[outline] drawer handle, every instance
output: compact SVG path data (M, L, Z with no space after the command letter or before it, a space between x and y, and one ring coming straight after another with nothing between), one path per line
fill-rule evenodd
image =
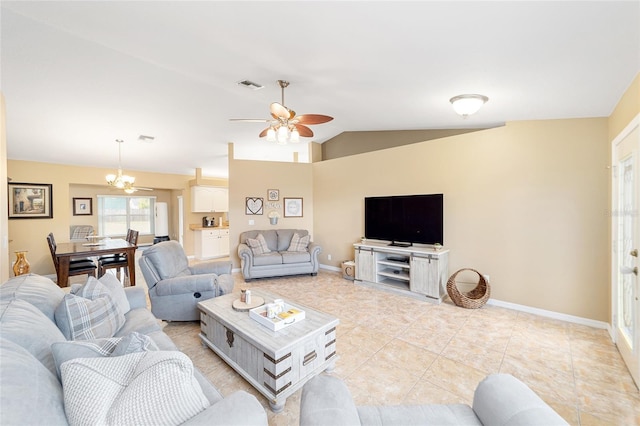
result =
M226 332L227 341L228 345L230 348L233 347L234 339L234 334L231 330L227 329Z
M317 357L317 353L314 351L304 356L303 362L303 366L305 366L316 359Z

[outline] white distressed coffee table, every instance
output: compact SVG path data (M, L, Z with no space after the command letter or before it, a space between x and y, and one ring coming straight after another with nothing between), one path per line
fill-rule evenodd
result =
M268 399L272 411L277 413L283 410L287 398L314 376L325 370L329 372L333 370L337 359L336 348L336 328L339 323L337 318L297 303L284 299L285 302L305 311L305 319L277 331L272 331L249 317L249 312L235 311L232 306L233 301L239 298L239 294L235 293L206 300L198 303L198 307L201 312L201 340L263 395ZM282 299L278 295L264 291L252 289L252 295L264 298L265 303L271 303L275 299Z

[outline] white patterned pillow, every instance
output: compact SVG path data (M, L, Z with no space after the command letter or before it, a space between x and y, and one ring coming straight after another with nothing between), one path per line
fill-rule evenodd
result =
M310 235L305 235L307 236L302 237L296 232L293 236L289 247L286 251L295 252L306 252L310 241Z
M120 310L109 289L93 277L89 277L85 285L78 288L72 286L72 294L66 294L55 312L56 324L69 340L85 340L112 337L125 323L124 313Z
M271 252L263 235L258 233L257 239L253 239L247 238L246 241L247 244L251 249L254 255L258 255L267 253Z
M60 379L61 375L60 366L65 362L77 358L88 358L118 356L125 355L131 353L153 350L158 350L157 346L149 336L137 332L133 332L126 336L91 340L66 341L53 343L51 349L55 363L58 376Z
M117 357L99 358L80 358L64 362L61 367L65 409L70 425L100 424L105 425L176 425L184 422L205 409L210 405L194 375L193 364L187 356L178 351L150 351L134 353Z

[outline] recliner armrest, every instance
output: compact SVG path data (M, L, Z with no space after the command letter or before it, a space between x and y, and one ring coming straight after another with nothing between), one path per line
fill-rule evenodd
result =
M335 426L348 425L360 425L360 420L357 409L351 395L345 383L338 378L322 374L313 378L304 385L301 396L299 422L300 426L316 426L331 425Z
M510 374L490 374L476 388L473 401L473 410L482 423L486 425L567 425L569 424L548 405L532 390L525 384Z
M232 268L232 262L228 261L217 261L213 261L201 262L189 267L190 272L195 275L202 274L207 274L214 273L218 275L227 274L231 274Z

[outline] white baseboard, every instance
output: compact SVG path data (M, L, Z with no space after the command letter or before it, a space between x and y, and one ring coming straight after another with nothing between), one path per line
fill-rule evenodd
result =
M609 323L561 313L509 302L506 302L494 299L489 299L486 304L511 309L517 311L534 314L544 317L555 319L605 330L613 337L612 329ZM320 264L319 268L323 270L338 272L342 272L342 268L329 265Z
M588 326L601 329L607 329L611 335L611 332L609 324L605 322L556 312L514 303L497 300L492 298L487 301L487 304L533 314L549 318L556 319L577 324Z

